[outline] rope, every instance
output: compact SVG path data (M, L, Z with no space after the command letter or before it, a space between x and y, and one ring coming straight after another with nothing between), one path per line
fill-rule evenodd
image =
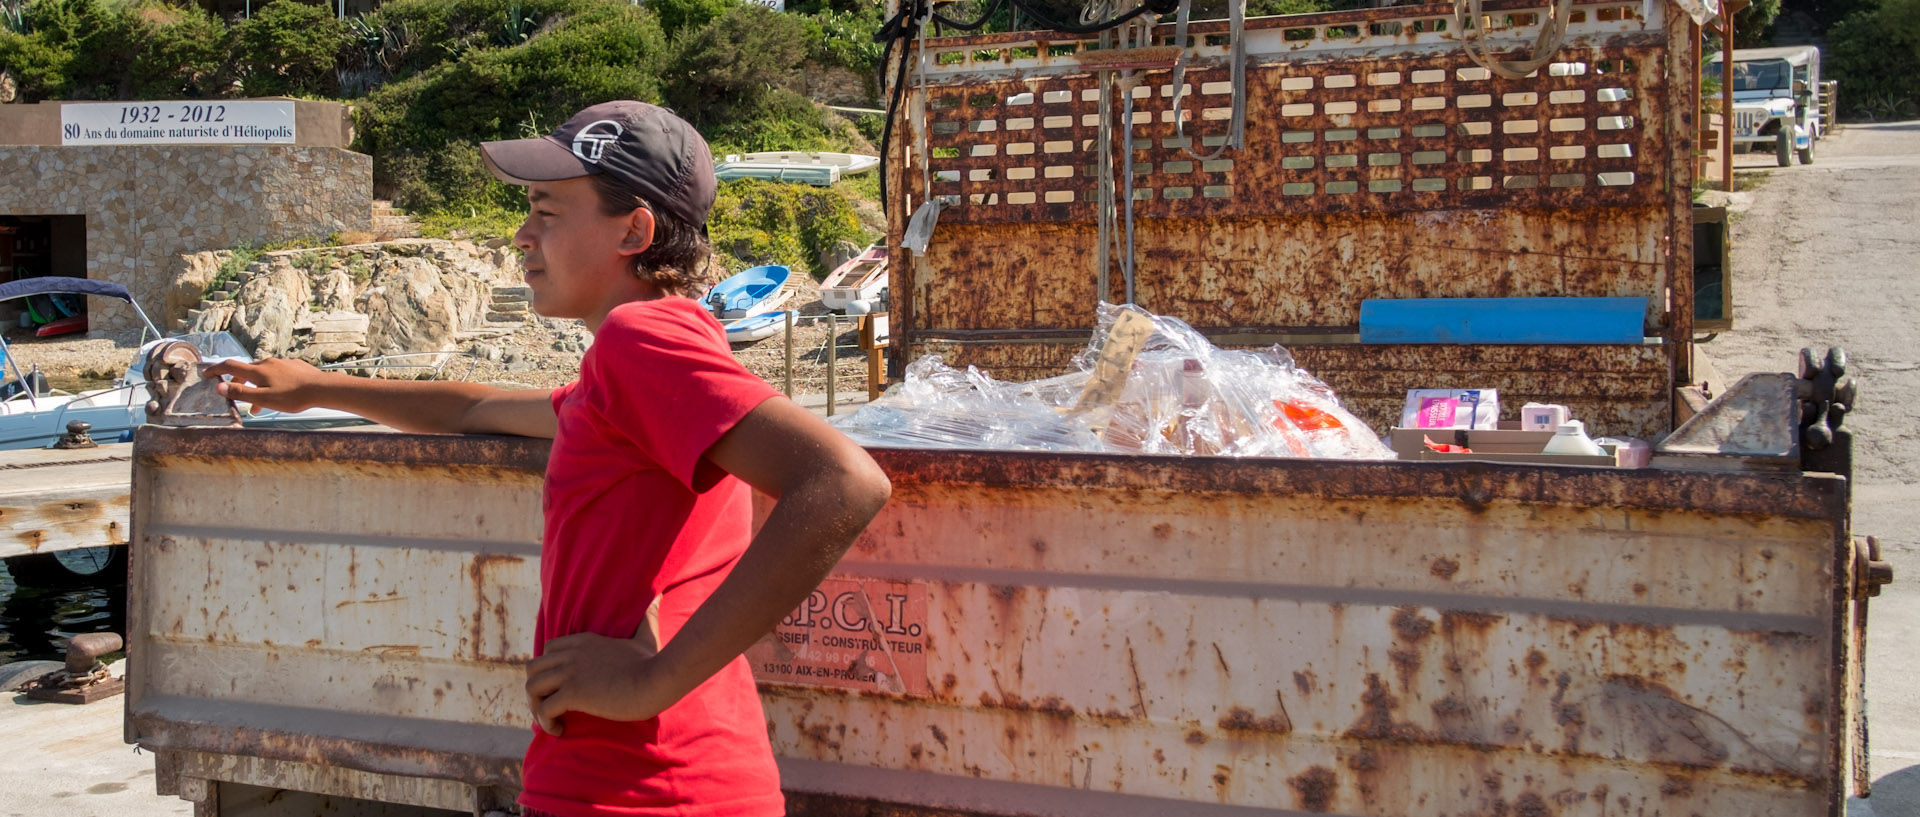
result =
M1176 63L1171 81L1174 92L1172 112L1177 137L1188 140L1182 149L1190 157L1201 162L1219 158L1229 148L1238 149L1243 148L1247 99L1245 71L1247 61L1244 32L1246 0L1233 0L1230 4L1230 53L1231 117L1227 140L1205 155L1196 152L1185 133L1181 108L1186 92L1185 75L1187 63L1184 50L1188 48L1187 29L1191 0L1181 0L1176 19L1175 44L1183 49L1183 57Z
M1501 61L1493 58L1485 41L1486 29L1481 0L1453 0L1453 25L1461 34L1462 49L1473 62L1501 78L1512 80L1525 78L1550 61L1565 42L1567 25L1571 14L1572 0L1557 0L1547 11L1547 18L1542 24L1536 38L1530 58L1522 61ZM1469 19L1474 24L1470 27L1466 24ZM1463 19L1463 11L1469 16Z
M1097 164L1098 168L1096 210L1097 231L1095 260L1096 266L1096 305L1110 297L1110 269L1114 238L1113 231L1114 213L1112 156L1113 148L1112 93L1114 78L1111 71L1099 71L1097 75L1098 79L1100 118L1097 140ZM1111 46L1111 32L1102 32L1100 43L1103 52Z

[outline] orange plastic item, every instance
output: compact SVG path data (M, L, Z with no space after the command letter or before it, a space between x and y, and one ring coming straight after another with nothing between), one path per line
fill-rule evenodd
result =
M1437 443L1428 436L1423 435L1423 439L1427 447L1431 450L1441 453L1473 453L1469 447L1447 444Z
M1297 428L1307 431L1342 428L1343 424L1333 415L1323 410L1296 399L1285 402L1275 401L1276 405Z

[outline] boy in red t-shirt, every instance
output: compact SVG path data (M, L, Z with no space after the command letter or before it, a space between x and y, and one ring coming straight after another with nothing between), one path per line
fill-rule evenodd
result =
M776 815L784 809L760 703L742 653L814 589L889 496L888 479L860 447L750 374L733 358L721 327L691 297L708 251L704 225L716 188L708 146L688 124L664 109L637 101L588 107L548 137L483 144L483 154L496 176L527 187L532 211L515 235L536 313L581 319L595 335L577 381L551 392L506 391L474 384L374 380L324 373L292 360L218 364L208 373L233 375L224 394L281 411L327 405L408 431L512 434L554 438L547 474L537 642L525 683L536 728L525 761L521 802L529 815ZM778 498L758 537L751 534L751 490Z

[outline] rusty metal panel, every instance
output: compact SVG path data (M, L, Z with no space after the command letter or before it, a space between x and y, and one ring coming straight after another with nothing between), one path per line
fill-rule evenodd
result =
M788 661L817 644L863 644L838 674L797 675L763 653L756 665L788 788L825 797L816 813L835 813L840 799L888 801L939 813L1088 814L1211 813L1206 806L1367 815L1832 814L1840 796L1846 694L1835 659L1847 594L1839 587L1847 505L1845 480L1823 476L1627 471L1465 464L1244 462L1123 457L880 451L895 497L836 570L837 595L789 618L778 634Z
M930 39L910 76L890 178L904 201L889 203L896 239L915 203L933 196L950 200L924 258L896 257L894 290L899 362L954 332L1091 329L1095 302L1125 300L1118 261L1099 269L1098 224L1099 124L1114 122L1113 178L1133 177L1137 304L1204 329L1290 334L1356 331L1361 302L1370 298L1622 296L1647 298L1646 332L1665 346L1591 348L1584 359L1608 359L1599 372L1663 359L1661 378L1637 381L1618 420L1637 434L1668 431L1671 385L1684 376L1684 346L1691 338L1689 262L1691 233L1684 228L1691 166L1690 22L1665 3L1578 2L1559 61L1521 80L1496 79L1464 57L1448 6L1414 6L1249 20L1246 147L1207 161L1193 157L1223 143L1232 109L1224 22L1198 23L1176 131L1171 69L1141 70L1139 87L1111 91L1132 102L1102 101L1097 38L1038 31ZM1545 4L1516 0L1487 5L1488 37L1520 47L1544 20ZM1451 372L1488 355L1456 346L1425 355ZM1008 348L1001 368L1057 373L1029 362L1050 352ZM1578 384L1536 393L1554 403L1582 402ZM1170 45L1171 26L1161 26L1153 42Z
M823 587L752 653L785 783L802 813L837 813L873 801L901 813L1158 814L1218 807L1366 814L1832 814L1858 709L1845 675L1852 568L1846 480L1835 476L1421 463L1260 461L876 450L895 497ZM355 433L311 434L148 427L136 441L127 738L159 754L181 793L209 779L437 804L510 802L527 733L519 689L536 603L542 441Z
M1652 299L1664 267L1665 226L1637 224L1616 217L1620 211L1603 210L1577 221L1545 211L1377 214L1324 214L1239 220L1230 231L1211 221L1177 220L1152 225L1138 235L1137 303L1154 312L1179 317L1198 327L1260 327L1275 331L1336 327L1357 333L1361 301L1370 298L1516 297L1650 297L1650 309L1665 311L1664 299ZM948 225L941 224L944 241L929 248L928 268L940 273L913 277L911 284L924 321L916 335L952 330L1092 328L1096 287L1084 255L1096 241L1093 225L1068 230L1055 225Z
M0 558L65 550L123 544L128 541L128 482L130 471L130 445L110 444L90 449L66 450L40 449L0 452Z
M464 437L163 428L147 425L135 441L134 510L127 639L129 659L126 739L151 750L237 756L266 762L229 764L230 773L278 768L269 778L229 781L275 787L302 765L434 779L485 789L517 790L520 759L530 735L524 700L522 664L529 659L539 590L540 484L545 442Z
M1668 186L1659 173L1667 156L1658 126L1667 100L1658 73L1639 70L1659 63L1656 47L1588 44L1567 49L1566 76L1541 73L1522 80L1497 80L1457 51L1360 59L1341 55L1273 55L1274 62L1249 71L1247 143L1262 148L1228 153L1212 161L1194 158L1222 142L1231 98L1225 66L1187 71L1181 117L1186 135L1175 135L1170 71L1147 72L1154 81L1133 90L1135 211L1138 218L1227 218L1285 213L1394 211L1478 208L1571 209L1660 204ZM1101 117L1097 75L1083 72L930 87L926 95L931 195L960 197L942 223L1091 222L1095 217L1097 154L1094 143Z

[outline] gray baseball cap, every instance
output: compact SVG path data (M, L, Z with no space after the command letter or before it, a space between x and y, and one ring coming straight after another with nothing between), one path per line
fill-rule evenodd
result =
M480 147L488 168L502 180L519 185L605 174L638 194L651 206L674 215L703 230L717 190L711 151L704 139L690 124L665 108L639 101L613 101L584 108L550 135L527 139L485 142Z

